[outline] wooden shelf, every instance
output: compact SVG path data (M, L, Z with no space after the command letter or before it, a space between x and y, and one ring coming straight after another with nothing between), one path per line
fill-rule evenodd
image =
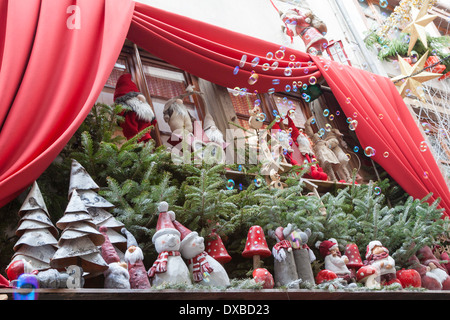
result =
M337 189L343 189L353 184L349 183L343 183L332 181L327 181L311 179L304 179L303 180L307 189L311 191L317 186L317 193L325 193ZM239 171L231 170L227 170L226 173L227 178L232 179L235 181L239 181L243 179L247 176L254 177L258 174L250 173L246 173Z
M137 289L133 290L107 289L37 289L38 297L39 300L197 300L201 301L210 300L239 300L243 301L258 300L372 300L450 300L450 291L433 291L429 290L423 291L402 290L388 291L352 291L338 290L334 291L320 290L263 289L259 290L231 290L172 290L167 289L163 290L151 289L141 290ZM13 299L13 289L0 289L0 295L7 295L9 299Z

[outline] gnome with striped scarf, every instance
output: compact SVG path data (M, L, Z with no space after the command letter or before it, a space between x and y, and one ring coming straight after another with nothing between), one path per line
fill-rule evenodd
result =
M158 206L159 215L156 228L156 232L153 236L152 241L159 255L154 263L147 273L151 281L151 286L156 286L164 284L184 284L188 285L192 284L188 267L181 256L180 251L180 232L175 228L169 213L168 211L168 203L163 201Z
M180 250L182 257L188 261L189 268L192 278L195 283L213 287L226 287L230 285L230 281L227 273L222 265L205 251L204 238L198 235L198 233L187 228L175 219L175 213L170 211L174 226L181 233L181 239Z

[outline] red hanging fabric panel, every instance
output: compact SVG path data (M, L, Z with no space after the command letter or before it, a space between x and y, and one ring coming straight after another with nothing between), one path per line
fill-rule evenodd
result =
M280 45L265 41L196 20L142 4L136 3L128 38L142 48L168 62L192 74L222 86L232 88L247 88L248 92L266 92L273 88L276 91L284 91L287 84L293 86L293 81L308 83L311 77L320 78L320 71L314 66L308 54L288 48L283 48L284 52L278 52L284 58L276 59L277 53L280 49ZM242 56L246 56L245 63L242 67L239 67ZM295 55L295 62L289 60L291 55ZM270 51L274 57L266 57Z
M363 148L372 147L376 152L371 158L385 169L388 174L409 194L415 198L422 199L432 191L431 201L441 197L440 206L446 209L445 213L447 217L450 213L450 193L442 174L428 146L423 144L424 138L415 121L410 111L399 94L393 82L388 78L376 75L369 72L312 56L315 63L319 68L345 114L358 122L355 132L360 143Z
M123 45L130 22L135 4L130 0L77 0L38 1L16 0L0 0L0 91L3 95L0 104L0 207L13 199L42 174L70 139L89 112L99 95L111 71Z

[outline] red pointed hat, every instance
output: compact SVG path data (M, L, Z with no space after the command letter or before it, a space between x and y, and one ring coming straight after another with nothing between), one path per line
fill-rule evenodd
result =
M173 226L174 224L175 229L179 231L181 236L180 237L181 240L180 249L193 238L198 236L198 233L194 231L195 232L193 232L175 219L175 214L173 211L169 211L169 214L172 220Z
M291 136L294 142L297 144L297 139L300 134L300 133L298 129L295 125L292 119L288 116L287 115L288 121L288 127L292 129Z
M335 242L327 240L321 242L318 248L319 248L319 251L322 256L325 257L330 254L330 249L338 245Z
M140 92L137 86L131 79L132 75L128 73L124 73L126 74L121 75L118 80L116 84L116 86L114 94L114 101L118 98L130 92Z
M157 230L155 234L154 234L152 238L152 242L154 243L157 237L158 237L165 234L172 233L176 234L181 237L181 236L180 232L176 229L173 223L173 220L170 214L171 213L167 211L168 209L168 203L164 201L162 201L158 206L159 215L158 218L156 229Z
M107 264L113 263L116 262L120 262L120 258L117 253L111 242L107 233L108 228L105 226L100 226L99 229L100 233L102 233L105 238L105 240L101 246L101 253L103 258Z

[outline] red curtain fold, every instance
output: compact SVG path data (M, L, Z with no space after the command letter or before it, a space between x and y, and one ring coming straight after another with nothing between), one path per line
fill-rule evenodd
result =
M385 169L388 174L409 194L415 198L422 199L431 192L434 193L429 202L441 198L440 206L446 209L445 215L448 216L450 212L450 194L445 180L429 147L423 148L424 138L412 115L392 81L388 78L380 76L355 68L328 61L312 56L315 63L318 67L345 114L358 122L355 132L360 143L363 148L372 147L376 152L371 158Z
M130 0L78 0L38 1L16 0L0 0L0 81L0 90L2 96L0 106L0 207L13 199L41 175L62 149L88 114L99 95L120 53L128 28L135 4Z
M142 4L136 3L135 10L127 38L149 52L190 73L219 85L231 88L247 88L250 93L256 90L260 92L266 92L273 88L277 91L284 91L287 84L292 87L294 81L308 83L311 77L320 78L320 73L310 58L308 54L288 48L284 48L284 59L280 60L275 57L276 52L280 49L280 45L265 41L186 17ZM247 56L245 64L235 75L234 71L245 54ZM257 76L257 81L253 84L248 83L253 71ZM258 64L252 67L252 61L256 58L260 59ZM267 71L263 70L265 62L271 65ZM270 51L273 55L272 60L266 57ZM291 55L295 55L295 62L289 60ZM279 64L276 68L272 65L275 61ZM285 73L292 72L288 77Z
M265 55L269 52L274 53L280 49L279 45L251 37L186 17L142 4L137 3L128 35L129 39L149 52L172 64L197 76L228 88L247 88L249 92L267 92L273 88L277 91L285 91L286 84L292 86L293 82L309 84L311 77L324 77L344 112L350 118L356 113L357 126L356 133L360 142L363 147L372 146L376 151L372 159L379 164L413 197L421 199L433 191L432 200L441 197L441 207L446 208L447 215L450 208L450 194L444 179L429 149L424 152L420 152L420 144L424 139L410 112L390 79L372 74L366 71L324 60L286 47L283 59L268 60ZM246 63L235 76L233 72L244 54L247 58ZM287 76L285 72L292 62L289 58L292 54L298 64L292 68L292 74ZM276 60L280 65L275 69L263 70L263 63L272 64ZM254 71L258 74L257 82L249 85L248 80ZM258 65L252 66L253 58L259 58ZM274 85L274 80L279 80L279 84Z

